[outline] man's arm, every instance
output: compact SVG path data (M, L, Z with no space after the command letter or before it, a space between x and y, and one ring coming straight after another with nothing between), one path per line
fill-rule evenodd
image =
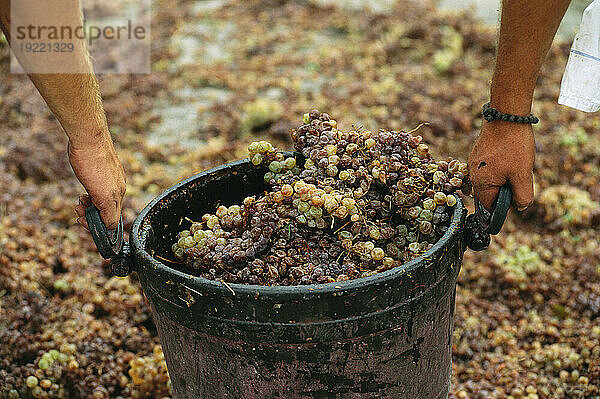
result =
M115 228L121 211L122 199L125 192L125 176L112 142L103 108L97 80L94 74L84 40L73 40L73 52L68 55L69 68L79 73L39 73L41 67L50 72L57 68L65 68L65 65L52 65L53 59L44 59L33 53L15 53L19 61L50 108L55 115L69 138L68 154L71 165L77 177L86 189L94 204L98 207L102 219L109 229ZM43 10L43 18L48 20L49 24L79 26L83 23L79 1L61 1L58 7L49 7ZM10 0L0 0L0 24L4 33L10 42ZM39 16L39 5L35 2L19 2L19 20L26 21L30 17ZM80 217L84 215L83 206L79 205L76 210ZM64 58L53 61L57 63L64 63ZM79 222L87 227L84 217ZM83 197L82 202L88 202Z
M491 106L504 113L525 116L530 115L534 90L540 69L561 21L571 0L503 0L496 64L491 85ZM476 196L488 210L498 194L499 187L508 181L512 188L515 205L521 211L533 202L533 170L535 154L535 147L533 131L531 126L502 121L484 122L481 131L469 158L469 168Z

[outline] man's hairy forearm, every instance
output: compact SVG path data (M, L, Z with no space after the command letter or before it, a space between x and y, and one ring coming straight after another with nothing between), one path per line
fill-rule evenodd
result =
M83 39L74 43L74 51L68 56L69 68L82 73L32 73L40 70L40 60L34 53L22 53L18 54L19 61L69 137L72 146L79 147L105 140L109 138L106 120L102 105L98 84ZM61 7L44 10L44 16L49 21L48 25L57 24L64 24L81 25L82 21L80 6L78 1L65 1L60 3ZM10 40L10 0L0 0L0 21L5 35ZM26 19L28 12L34 13L39 12L32 7L31 11L25 6L21 6L21 19ZM44 63L43 67L50 72L56 67L64 68L65 65L50 65Z
M31 74L30 78L53 112L67 134L72 145L78 147L99 141L108 139L109 135L105 116L102 105L97 80L91 70L89 74Z
M503 112L519 115L528 115L531 111L531 105L535 86L540 69L561 21L571 0L503 0L500 31L496 63L491 88L491 105Z

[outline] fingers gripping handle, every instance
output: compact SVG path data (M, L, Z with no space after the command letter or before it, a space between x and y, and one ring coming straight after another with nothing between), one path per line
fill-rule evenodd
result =
M475 214L469 215L466 222L465 230L467 246L473 250L478 251L485 249L490 245L490 234L495 235L499 233L504 223L512 201L512 192L509 184L507 183L500 188L498 195L492 206L491 212L486 210L477 198L475 198Z
M91 234L100 255L105 259L110 259L111 269L112 273L119 277L125 277L131 273L131 264L129 260L129 244L123 240L123 222L121 216L117 228L113 230L108 230L102 221L98 210L93 204L85 209L86 220Z

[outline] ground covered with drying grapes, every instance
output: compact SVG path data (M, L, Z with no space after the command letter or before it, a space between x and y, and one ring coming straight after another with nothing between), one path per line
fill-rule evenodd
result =
M153 73L149 75L100 77L107 115L129 181L124 213L127 228L147 201L184 177L227 161L245 158L249 142L268 139L281 149L292 149L289 133L307 109L329 110L347 131L346 121L367 129L410 130L422 122L430 123L419 130L436 158L454 157L465 161L480 123L480 107L486 100L494 53L494 31L467 14L441 13L429 1L370 2L315 0L188 1L156 0L153 21ZM70 170L65 153L66 141L32 84L24 76L8 74L8 45L0 42L0 308L0 398L161 398L170 396L168 378L156 331L136 276L125 279L110 278L108 265L101 261L88 234L76 225L72 208L81 189ZM539 80L533 112L542 120L535 128L538 153L536 161L536 203L524 215L511 214L503 232L484 253L466 253L457 289L451 398L598 398L600 382L600 240L597 229L600 210L600 118L556 105L561 74L571 45L555 42Z

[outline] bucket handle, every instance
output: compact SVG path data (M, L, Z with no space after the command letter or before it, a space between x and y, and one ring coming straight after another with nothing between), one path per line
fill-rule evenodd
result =
M100 217L98 209L92 204L85 209L85 216L92 237L100 255L105 259L110 259L111 273L118 277L127 277L132 271L132 263L130 259L130 248L129 243L124 240L123 233L123 221L121 215L117 228L113 230L108 230Z
M475 213L468 216L465 225L465 240L468 247L475 251L480 251L486 249L489 245L491 240L489 235L495 235L499 233L504 223L512 201L512 191L509 184L507 183L501 186L497 197L492 206L491 212L486 210L478 199L474 197L475 207Z

